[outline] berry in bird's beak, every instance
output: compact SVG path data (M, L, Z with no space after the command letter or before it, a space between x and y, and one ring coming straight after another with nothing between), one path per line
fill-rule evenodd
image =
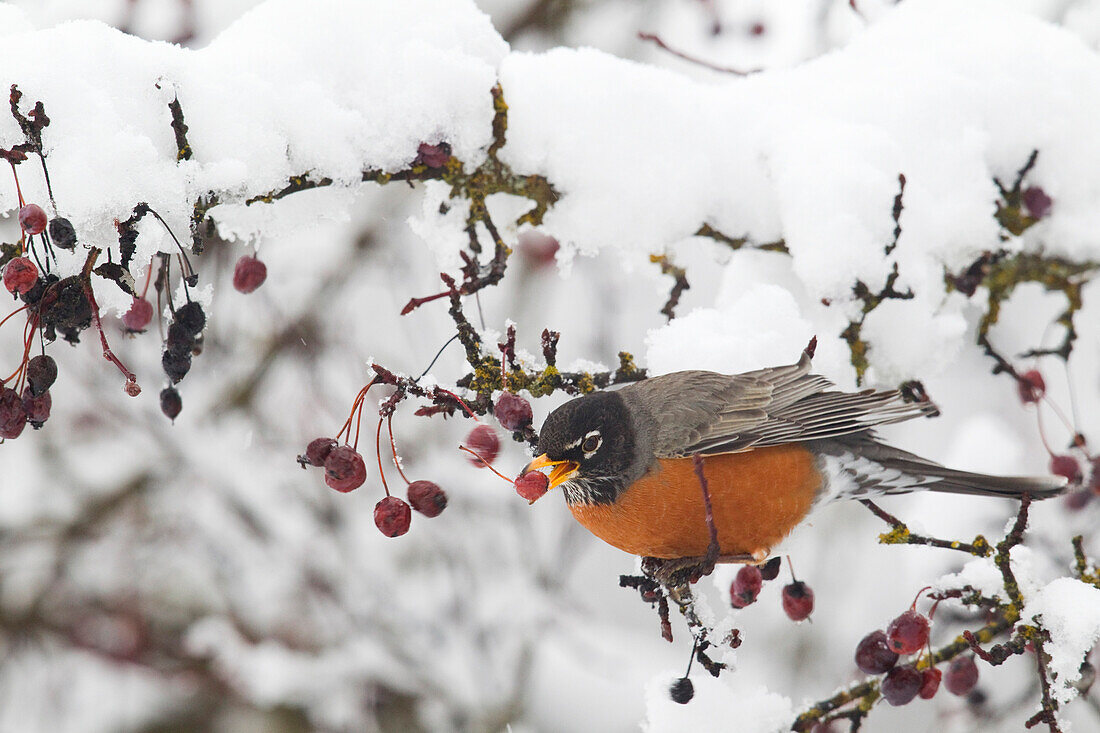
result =
M532 503L547 493L548 489L549 480L546 475L538 471L530 471L522 474L515 480L514 484L516 492L523 498Z
M549 478L548 490L552 489L574 477L579 469L579 464L573 461L566 460L556 461L549 458L546 454L542 454L530 462L523 470L522 475L545 468L552 468Z

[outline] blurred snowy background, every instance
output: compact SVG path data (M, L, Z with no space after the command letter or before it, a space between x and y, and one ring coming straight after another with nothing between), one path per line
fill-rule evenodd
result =
M185 408L173 425L157 409L160 352L155 332L125 340L115 316L106 318L115 349L147 388L136 401L126 397L89 331L78 347L54 346L61 373L47 427L0 446L0 731L763 730L788 727L794 712L860 676L851 659L857 641L907 608L918 590L960 567L960 556L934 549L878 546L881 523L859 506L833 506L783 547L818 598L812 623L793 625L780 610L777 583L735 618L745 640L719 681L695 671L696 700L677 707L666 696L690 656L689 635L674 617L675 644L662 641L654 612L616 582L637 561L587 535L554 496L531 507L456 451L470 423L398 413L393 424L408 475L438 481L451 497L446 512L395 540L380 535L371 514L382 490L369 460L367 485L343 496L293 462L310 438L334 433L367 375L367 359L418 375L453 332L442 301L399 317L408 298L438 291L438 271L456 264L462 229L438 211L449 186L354 184L360 169L407 167L420 140L450 140L459 159L476 161L489 141L489 86L499 77L510 109L505 159L517 172L545 174L564 195L541 229L563 242L555 261L529 232L520 238L504 283L479 294L485 328L498 334L515 321L521 350L537 355L542 328L561 330L560 363L614 365L621 349L655 372L697 367L732 372L794 361L811 334L820 338L816 368L847 389L857 384L841 332L860 307L850 294L857 278L880 290L894 263L915 300L888 301L865 320L870 387L921 379L944 416L889 429L893 443L956 467L1005 474L1048 470L1034 412L973 342L985 299L944 292L942 270L961 271L985 250L1043 252L1080 262L1100 260L1100 1L971 2L800 0L483 0L487 21L465 2L268 2L242 0L30 0L0 4L0 81L47 103L59 206L92 241L146 199L185 233L194 191L260 192L310 168L342 184L297 194L257 211L227 204L197 268L209 318L204 350L181 388ZM1019 731L1038 700L1032 661L1020 657L997 669L982 665L978 693L874 710L865 731ZM1050 395L1088 439L1100 442L1100 293L1085 285L1073 358L1015 361L1044 371ZM998 537L1015 508L1006 502L920 494L882 502L914 527L945 538ZM1038 577L1066 575L1075 533L1095 557L1100 503L1054 500L1032 511ZM990 336L1003 354L1058 345L1064 297L1031 283L1015 289ZM1034 148L1041 152L1028 180L1053 198L1050 216L1014 237L996 222L994 176L1009 184ZM199 163L177 173L164 104L150 81L178 83ZM233 262L252 246L268 266L268 283L248 297L229 289ZM670 326L660 312L673 282L648 257L664 253L690 281ZM784 240L790 256L692 236L703 223L756 244ZM934 645L981 620L944 607L933 625ZM641 31L709 64L760 73L743 79L687 62L637 37ZM715 615L726 615L731 569L700 583ZM896 255L884 259L900 172L908 178ZM460 347L450 346L431 371L444 386L466 373ZM1100 728L1100 696L1066 709L1080 731ZM1045 430L1055 451L1064 452L1072 433L1043 405ZM520 444L507 444L497 467L514 474L530 457ZM0 329L2 367L20 351L20 328ZM169 245L161 232L143 225L138 258ZM498 222L516 218L525 204L494 201ZM536 427L563 396L534 401ZM0 182L4 210L14 209L14 186ZM72 19L101 21L157 45ZM23 192L43 192L22 165ZM102 298L117 309L125 300L105 286Z

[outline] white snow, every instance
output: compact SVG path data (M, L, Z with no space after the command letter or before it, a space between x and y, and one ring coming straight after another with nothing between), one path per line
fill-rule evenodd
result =
M1073 578L1066 577L1053 580L1030 598L1022 613L1023 622L1037 621L1050 635L1050 641L1044 644L1044 650L1051 658L1048 667L1051 674L1055 699L1062 703L1070 702L1079 692L1072 686L1081 676L1080 668L1087 655L1100 639L1100 589Z

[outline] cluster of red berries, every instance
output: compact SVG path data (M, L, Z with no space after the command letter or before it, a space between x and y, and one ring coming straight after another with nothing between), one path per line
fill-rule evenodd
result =
M53 358L43 353L31 358L30 354L35 336L41 327L43 349L46 341L53 341L59 329L68 340L76 341L78 331L91 324L91 305L76 278L61 279L49 272L42 276L32 257L22 254L8 260L3 269L2 279L5 289L24 304L0 321L0 326L17 313L26 311L27 315L22 358L15 372L0 381L0 439L16 439L28 424L37 429L42 427L49 417L52 405L50 390L58 375L57 365ZM46 249L46 265L49 265L51 245L71 250L76 244L75 230L67 219L56 217L51 222L41 206L31 203L20 206L18 217L22 233L20 246L23 252L28 252L27 242L38 235ZM47 228L54 240L52 244L46 234Z
M885 631L877 630L865 636L858 644L855 654L855 663L863 673L876 675L886 673L880 689L889 704L899 706L907 704L917 697L930 700L936 693L942 680L948 691L955 695L967 695L977 683L978 671L972 655L956 657L948 666L946 675L939 669L930 665L920 669L915 661L898 664L901 655L919 654L928 644L930 631L930 619L915 611L915 600L911 608L891 621Z
M752 604L756 601L762 589L764 581L774 580L779 574L781 567L781 558L775 557L760 566L745 565L740 568L730 587L730 599L732 607L740 609ZM792 570L792 582L784 586L782 593L782 607L790 619L797 622L807 619L813 611L815 598L813 590L805 583L793 578Z

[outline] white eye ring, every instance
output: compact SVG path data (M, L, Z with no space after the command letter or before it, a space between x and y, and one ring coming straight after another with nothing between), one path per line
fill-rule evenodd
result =
M587 458L592 455L599 449L602 444L602 437L597 433L588 434L581 445L581 448Z

